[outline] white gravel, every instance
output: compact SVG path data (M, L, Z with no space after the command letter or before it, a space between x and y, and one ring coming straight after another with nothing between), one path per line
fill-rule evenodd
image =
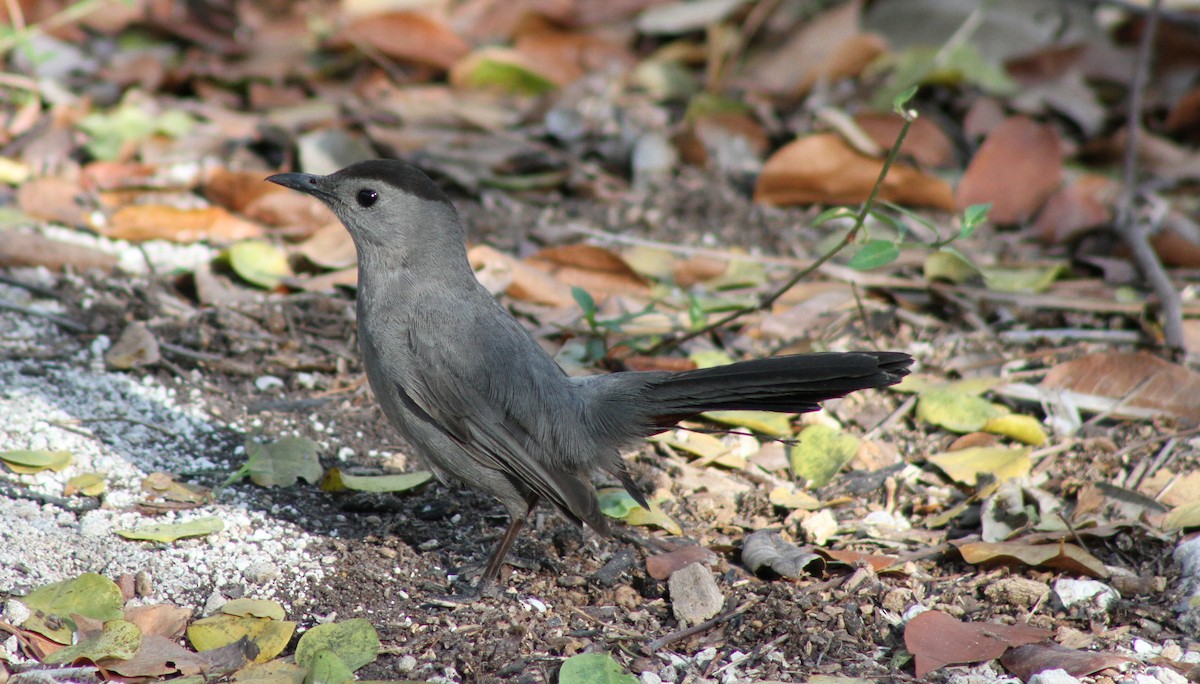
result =
M200 393L184 385L166 386L152 379L104 371L102 359L105 337L85 349L59 333L54 324L29 315L0 312L0 452L23 449L65 450L73 453L73 463L61 472L0 475L5 485L51 497L63 497L67 480L81 473L104 472L108 487L99 509L78 513L26 498L0 497L0 592L20 593L40 585L95 571L113 578L122 573L150 575L154 599L199 609L214 592L280 600L290 610L306 603L304 587L323 581L327 566L307 551L315 538L298 527L240 499L237 490L225 490L219 502L151 519L132 508L142 498L141 479L151 472L183 473L217 468L234 446L219 433L224 426L207 412ZM215 515L225 522L225 530L205 537L164 544L124 540L113 530ZM3 288L0 298L27 306L53 311L53 302L36 301L22 290ZM74 504L85 500L79 496L68 499Z

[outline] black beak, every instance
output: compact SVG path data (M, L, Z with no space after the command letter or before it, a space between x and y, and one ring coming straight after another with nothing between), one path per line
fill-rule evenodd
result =
M320 175L301 173L283 173L270 176L265 180L273 183L311 195L323 200L331 199L332 194L325 190L323 182L326 178Z

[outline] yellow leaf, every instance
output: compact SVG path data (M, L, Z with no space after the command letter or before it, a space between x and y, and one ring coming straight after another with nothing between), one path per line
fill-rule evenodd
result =
M1045 443L1047 436L1039 421L1031 416L1015 414L1011 414L990 419L983 427L984 432L1011 437L1023 443L1035 446L1040 446Z
M971 486L977 483L980 474L989 474L1001 481L1013 478L1027 476L1032 468L1029 448L974 447L956 451L937 454L928 458L929 462L935 465L955 481Z

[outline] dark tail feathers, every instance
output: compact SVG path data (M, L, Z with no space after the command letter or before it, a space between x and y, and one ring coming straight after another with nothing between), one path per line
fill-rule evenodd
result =
M709 410L760 410L797 413L818 410L820 401L842 397L854 391L897 384L909 371L912 358L905 353L872 351L843 353L832 352L782 356L741 362L710 368L666 374L647 386L645 397L652 409L655 424L660 427L672 425L679 420Z

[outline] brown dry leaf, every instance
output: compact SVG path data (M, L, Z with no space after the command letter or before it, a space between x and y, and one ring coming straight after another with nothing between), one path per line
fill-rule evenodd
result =
M704 546L696 545L688 545L669 552L648 556L646 560L646 567L648 574L659 580L666 580L676 571L695 562L710 563L718 558L716 554Z
M1112 219L1112 207L1119 191L1119 184L1110 178L1095 174L1085 174L1064 186L1051 196L1038 216L1033 228L1043 241L1056 244L1073 241L1083 233L1109 223Z
M89 191L109 191L127 188L144 188L153 184L153 180L159 169L158 167L140 163L109 161L95 161L88 164L81 169L79 181L81 187Z
M599 36L562 31L538 31L521 35L515 42L515 50L542 67L537 71L560 87L568 85L588 73L618 71L623 72L633 64L632 55L621 45Z
M539 303L557 307L575 306L575 301L571 294L569 287L545 271L485 245L478 245L468 250L468 260L476 272L492 270L506 273L503 291L515 299Z
M1110 574L1102 562L1080 547L1067 543L1037 545L1013 542L968 542L956 546L965 561L972 564L1021 564L1032 567L1050 567L1093 577L1105 578Z
M1173 133L1190 133L1193 140L1200 129L1200 87L1195 87L1174 102L1164 122L1164 126L1167 131Z
M954 144L946 134L929 118L919 118L911 125L899 152L916 160L920 165L939 168L951 166L955 162ZM891 148L904 124L904 120L895 114L866 113L855 116L855 123L881 148L886 150Z
M826 204L849 204L865 201L874 185L882 167L882 161L865 156L853 149L836 134L828 133L806 136L784 146L768 159L758 180L754 196L755 201L778 205L819 203ZM952 191L945 181L902 164L893 164L880 192L880 199L908 205L929 206L950 211L955 207Z
M856 1L839 5L815 18L792 32L784 45L768 50L751 60L738 81L749 89L790 97L802 97L820 80L835 81L856 76L868 65L886 51L886 42L879 35L862 32L859 19L862 11L861 2Z
M31 216L51 222L59 223L69 226L82 226L88 223L87 216L82 199L83 191L78 183L59 177L41 177L26 182L17 189L17 205L21 211Z
M338 49L360 43L365 44L385 55L399 61L433 67L443 71L448 70L470 51L470 45L440 20L428 14L410 11L391 11L357 17L335 34L328 42L328 46Z
M259 225L237 217L220 207L192 209L183 209L162 205L133 205L121 208L113 214L106 225L93 226L96 231L109 238L138 242L158 239L181 243L204 241L222 243L262 236L263 230Z
M896 564L899 559L893 556L866 553L850 550L838 550L819 548L813 548L813 552L834 563L852 566L864 564L870 567L873 571L878 572Z
M1191 218L1176 210L1171 210L1163 220L1160 228L1149 238L1155 251L1166 265L1193 268L1200 266L1200 226Z
M524 260L527 264L552 275L567 287L580 287L586 290L599 302L611 295L648 296L649 288L645 279L636 272L617 254L604 248L583 244L543 249Z
M905 625L904 636L905 646L915 659L915 675L919 678L946 665L976 662L991 660L1001 656L1010 648L1038 642L1051 637L1051 632L1024 625L1006 625L990 623L974 623L962 622L941 611L931 610L922 613L913 618Z
M176 639L183 635L188 622L192 617L192 610L169 604L155 604L153 605L133 606L125 608L125 619L138 627L144 635L157 635L170 639Z
M350 235L340 222L332 222L320 228L306 240L297 246L297 251L314 264L329 269L342 269L357 265L357 258L354 244Z
M998 224L1018 224L1029 220L1062 183L1063 175L1061 143L1055 130L1048 125L1039 124L1024 116L1013 116L997 126L987 137L968 166L957 188L956 198L960 209L976 204L992 203L989 219Z
M53 271L61 271L67 268L80 272L91 270L112 271L119 261L115 256L99 251L95 248L59 241L34 233L19 231L3 231L0 241L0 267L25 266L42 266Z
M1150 409L1191 420L1200 420L1200 374L1185 367L1165 361L1145 352L1131 353L1101 353L1089 355L1057 365L1043 379L1040 387L1066 390L1109 398L1121 402L1112 412L1114 416L1121 416L1121 406L1126 406Z
M1074 677L1084 677L1108 668L1118 668L1135 660L1117 654L1073 649L1051 642L1044 642L1023 645L1009 651L1001 657L1001 663L1010 673L1027 682L1034 675L1047 670L1062 669Z
M354 267L313 276L303 276L286 279L282 281L288 287L310 292L328 292L340 287L356 288L358 284L358 269Z
M107 671L112 671L129 678L152 677L163 677L177 672L185 676L198 675L210 668L209 662L202 656L181 646L171 639L155 634L147 634L142 637L140 646L131 659L108 658L99 660L96 664Z
M254 201L263 196L280 190L278 186L265 182L268 172L248 171L235 171L222 167L213 167L206 173L203 184L203 194L212 203L234 212L241 212Z

